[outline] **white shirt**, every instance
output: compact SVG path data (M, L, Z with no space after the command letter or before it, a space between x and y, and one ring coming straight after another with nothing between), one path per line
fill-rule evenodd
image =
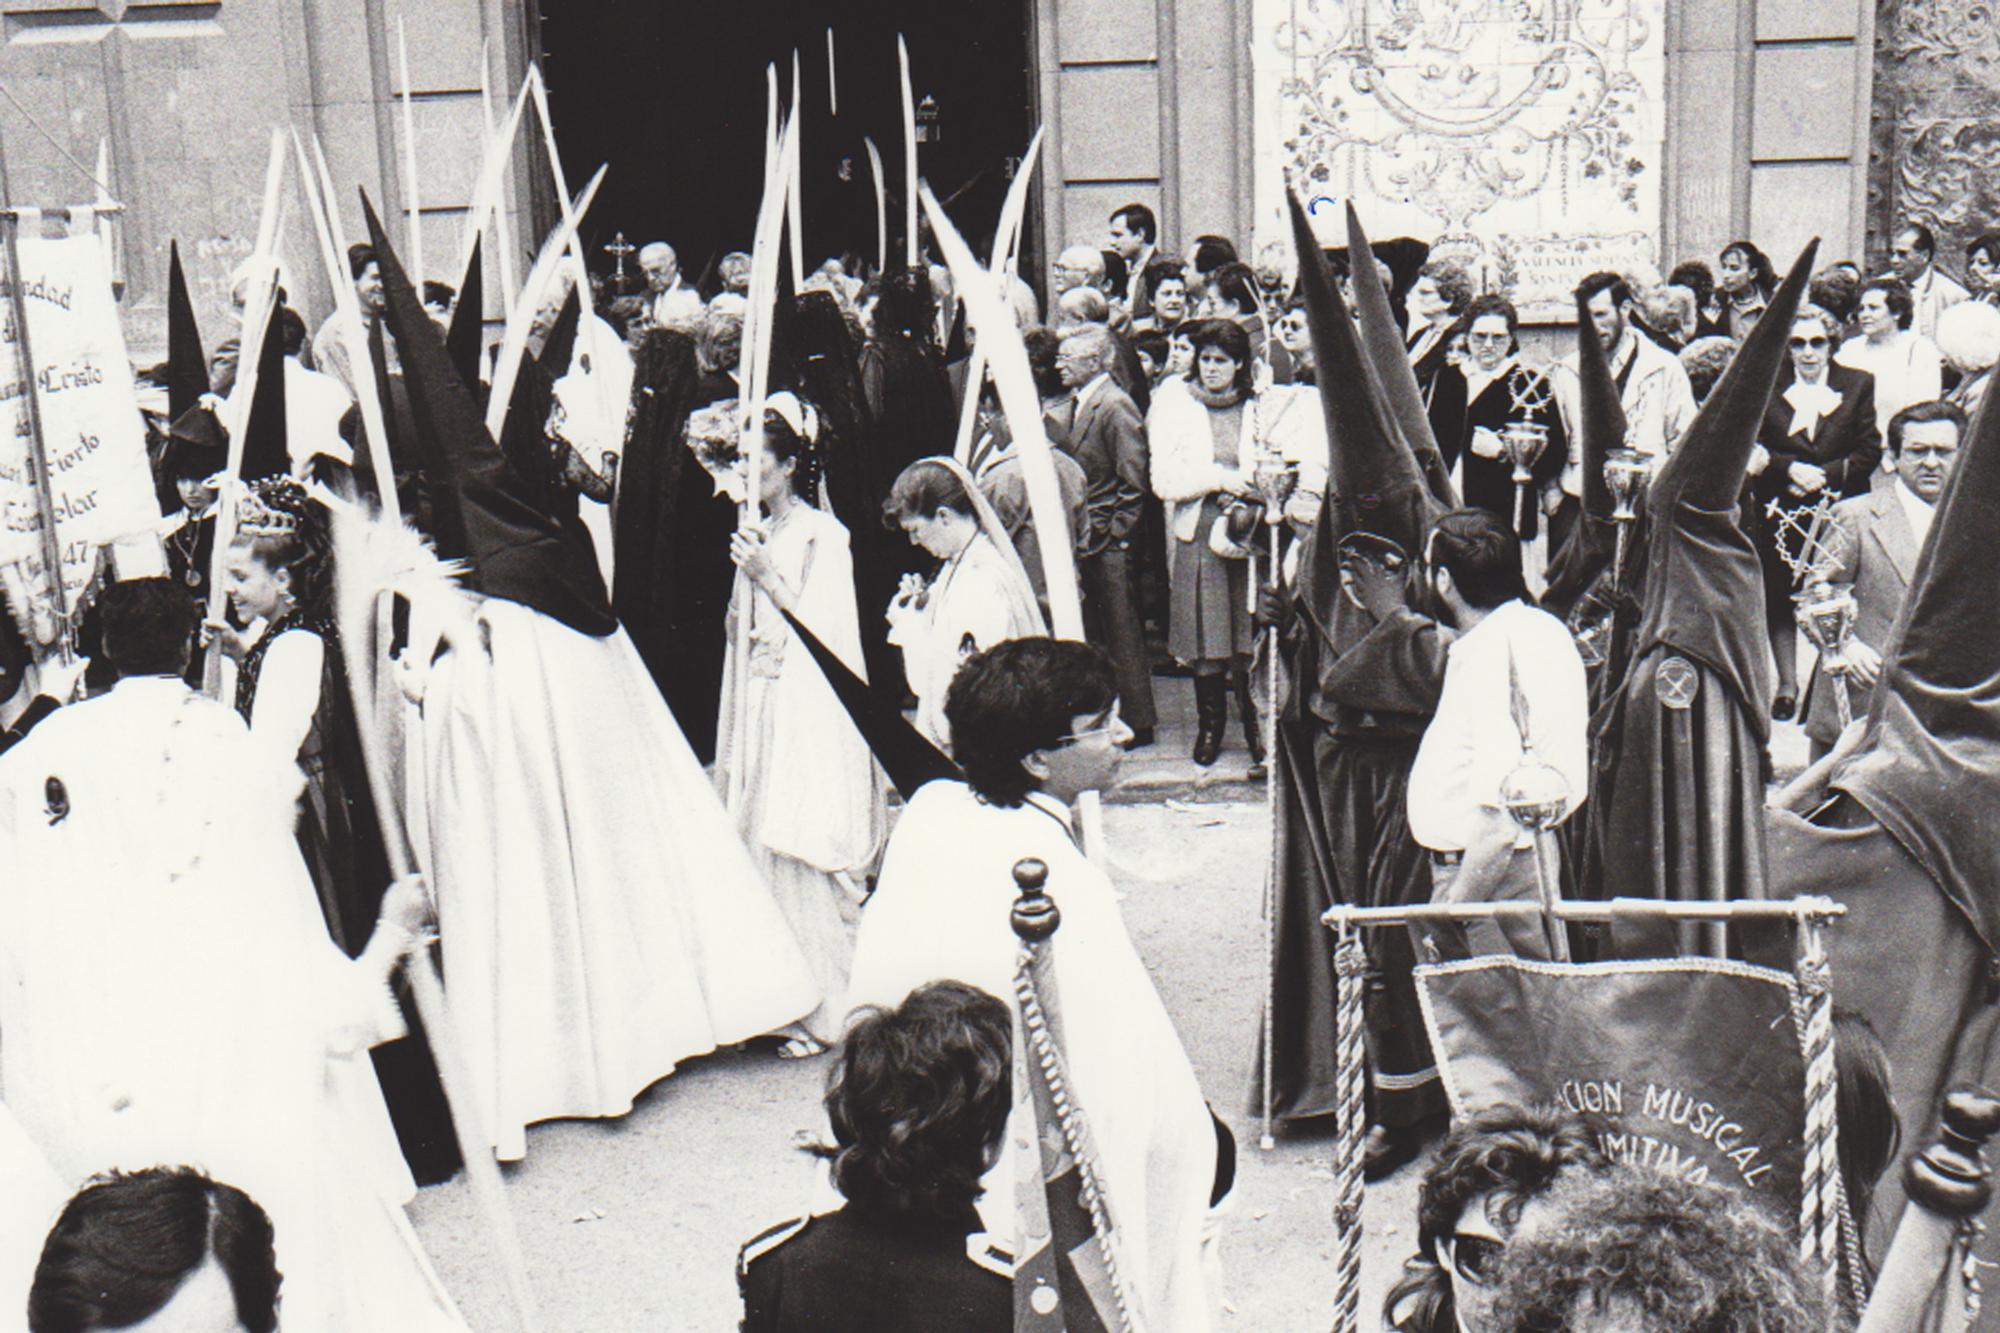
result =
M1842 343L1836 359L1840 365L1868 372L1874 377L1875 404L1878 428L1886 439L1889 422L1898 411L1913 404L1935 400L1942 395L1941 354L1932 340L1913 330L1900 330L1884 344L1871 343L1864 335L1857 335Z
M1943 311L1967 299L1969 292L1953 279L1932 266L1927 268L1923 276L1912 286L1913 314L1912 327L1925 338L1935 338L1938 320Z
M1935 515L1935 506L1915 493L1899 476L1894 483L1894 491L1907 520L1916 545L1921 548L1925 541Z
M1549 614L1515 599L1502 605L1450 645L1441 699L1420 745L1409 779L1408 818L1415 841L1434 851L1464 851L1481 826L1490 827L1489 812L1499 810L1501 785L1522 762L1521 736L1511 716L1510 656L1527 705L1529 732L1537 758L1563 775L1570 794L1570 814L1582 803L1587 790L1587 687L1584 667L1568 628Z

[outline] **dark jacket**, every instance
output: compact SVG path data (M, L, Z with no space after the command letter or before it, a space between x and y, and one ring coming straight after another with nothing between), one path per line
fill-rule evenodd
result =
M1150 486L1150 465L1144 422L1132 398L1113 380L1106 380L1079 409L1073 402L1065 414L1070 453L1083 468L1087 484L1087 531L1077 548L1084 557L1094 556L1118 542L1131 541L1139 525Z
M1842 497L1866 494L1881 458L1882 442L1876 422L1874 378L1871 374L1835 363L1828 367L1826 384L1841 396L1840 405L1820 419L1811 436L1790 433L1794 410L1784 396L1795 379L1789 367L1781 374L1758 435L1758 442L1772 455L1769 464L1751 483L1760 501L1781 498L1787 505L1800 502L1804 496L1792 490L1787 473L1791 462L1808 462L1827 470L1827 492Z
M781 1223L743 1245L736 1270L744 1307L742 1333L1012 1333L1012 1257L988 1245L971 1210L960 1221L915 1223L873 1215L850 1203L834 1213Z

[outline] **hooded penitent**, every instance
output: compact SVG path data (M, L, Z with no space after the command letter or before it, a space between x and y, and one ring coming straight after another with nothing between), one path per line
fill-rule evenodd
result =
M1832 765L1824 786L1810 782L1789 808L1770 811L1770 866L1773 895L1826 894L1848 909L1828 933L1836 1002L1866 1018L1892 1053L1891 1080L1905 1145L1928 1143L1941 1098L1954 1086L1992 1084L2000 977L2000 831L1991 814L2000 804L2000 630L1992 611L2000 596L2000 570L1991 557L1992 534L2000 527L2000 412L1989 400L1967 433L1908 589L1857 751ZM1886 1171L1867 1237L1878 1259L1902 1201L1899 1169ZM1996 1210L1988 1208L1981 1258L1994 1259ZM1976 1328L1997 1327L1991 1303Z
M1787 341L1818 245L1807 246L1686 434L1649 487L1643 602L1625 680L1593 732L1592 835L1582 891L1591 896L1629 896L1692 900L1766 896L1763 799L1771 685L1761 608L1763 570L1740 521L1739 502L1757 431L1787 352ZM1638 945L1647 952L1667 944L1659 937Z
M241 465L238 475L247 482L287 474L292 467L288 443L283 333L275 304L261 340L255 388L247 416Z
M466 585L483 595L516 601L588 635L607 635L617 627L592 550L531 502L527 487L488 435L476 405L450 363L441 333L425 313L365 194L362 200L372 243L380 261L388 327L396 339L416 425L413 442L430 490L432 534L441 557L463 560L470 570Z
M176 242L170 242L170 258L168 304L168 419L176 422L210 390L207 362Z
M705 763L714 760L726 645L726 614L734 572L727 546L738 519L735 505L719 492L683 438L699 381L694 342L674 329L649 331L635 356L633 410L621 464L614 546L614 607L696 755Z
M475 238L466 269L461 279L446 336L446 344L452 364L457 371L461 381L477 402L483 402L485 396L480 374L484 325L483 265L482 256L483 239L483 235Z
M1456 507L1459 502L1434 434L1421 391L1390 302L1388 289L1378 282L1354 282L1353 287L1363 343L1381 386L1384 400L1422 472L1434 498L1442 508ZM1377 253L1364 233L1357 213L1350 202L1346 210L1350 252L1362 272L1375 272ZM1412 268L1420 267L1429 247L1423 247Z
M1305 543L1283 649L1291 684L1279 716L1276 762L1286 834L1277 909L1271 1072L1273 1106L1281 1118L1329 1114L1338 1103L1332 939L1319 917L1331 903L1396 904L1429 899L1431 888L1427 859L1409 834L1405 805L1409 769L1441 689L1444 655L1435 624L1404 604L1377 620L1342 593L1342 563L1371 568L1390 580L1410 577L1439 508L1355 323L1332 279L1302 208L1292 200L1303 295L1319 368L1330 448L1328 487L1317 524ZM1413 959L1407 933L1382 931L1365 940L1379 980L1367 997L1374 1121L1406 1128L1445 1105L1432 1067L1410 976Z
M1581 515L1571 535L1550 561L1546 589L1540 600L1543 609L1565 616L1592 589L1608 597L1609 587L1595 588L1614 560L1616 542L1615 503L1605 476L1605 463L1610 451L1623 446L1628 427L1620 395L1585 300L1578 298L1578 425L1581 466ZM1628 550L1625 586L1636 586L1630 566L1640 557L1636 550ZM1622 681L1622 664L1612 678Z
M211 391L206 358L176 242L170 245L167 382L169 431L161 459L163 505L179 505L171 483L175 474L218 473L226 464L226 435L212 410L201 404L201 397Z

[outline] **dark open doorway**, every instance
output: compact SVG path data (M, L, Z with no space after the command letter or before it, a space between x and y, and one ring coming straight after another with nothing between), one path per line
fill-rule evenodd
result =
M876 245L874 199L863 136L871 137L882 154L889 189L890 262L902 252L902 117L895 40L900 31L909 43L915 97L936 101L935 140L920 146L920 171L982 255L991 237L1004 191L1033 126L1029 23L1026 4L975 5L916 0L539 0L539 33L558 141L574 189L602 161L611 166L585 229L594 267L611 263L601 248L619 230L634 244L665 238L677 248L684 274L701 275L726 251L748 249L762 183L767 64L779 63L781 96L790 97L792 52L798 50L805 112L802 148L803 214L809 267L827 256L852 251L872 264ZM829 105L827 27L834 29L838 114Z

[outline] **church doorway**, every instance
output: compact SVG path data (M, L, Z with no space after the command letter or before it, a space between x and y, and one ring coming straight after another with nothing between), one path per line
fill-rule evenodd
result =
M877 246L874 195L864 137L880 149L886 178L890 262L902 254L903 139L895 36L905 34L926 142L919 143L919 170L983 258L1003 197L1035 119L1028 5L944 5L930 0L530 0L531 31L537 31L560 149L574 190L603 162L611 168L584 228L594 267L613 264L603 247L620 231L633 245L660 238L674 244L687 277L710 277L721 254L748 249L762 187L767 64L779 64L781 97L789 97L792 53L798 51L805 114L801 158L803 221L809 267L829 255L852 253L873 264ZM829 97L828 26L833 29L834 98ZM553 223L553 197L536 202Z

